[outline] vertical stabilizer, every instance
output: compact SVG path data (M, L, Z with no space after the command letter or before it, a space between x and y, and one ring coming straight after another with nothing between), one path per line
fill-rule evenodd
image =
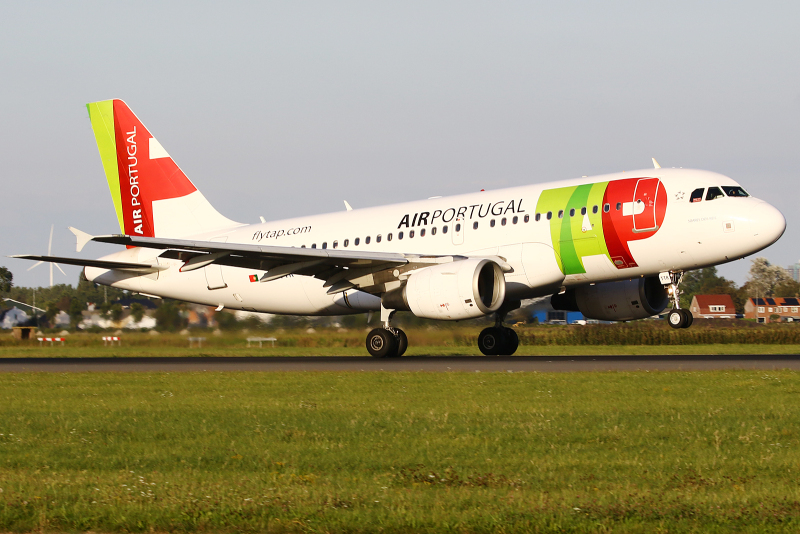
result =
M174 162L166 151L122 100L107 100L88 104L88 111L121 230L126 235L153 237L182 237L240 225L226 218L217 212Z

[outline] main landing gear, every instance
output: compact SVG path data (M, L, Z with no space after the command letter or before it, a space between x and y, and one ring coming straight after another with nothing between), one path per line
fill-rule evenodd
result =
M668 287L668 292L673 301L673 309L668 313L667 318L668 322L671 327L676 329L683 328L689 328L693 322L693 314L688 310L680 308L679 299L680 292L678 287L682 279L683 273L681 272L660 273L660 279L664 285Z
M366 346L369 353L374 357L382 358L393 357L399 357L404 354L408 346L408 340L406 335L401 329L390 326L390 321L396 310L388 310L382 306L381 309L381 318L383 326L372 330L368 333L366 341Z
M478 337L478 346L483 355L513 355L519 345L519 339L517 334L513 329L503 326L503 322L507 314L520 306L520 301L513 301L505 304L495 313L495 326L484 329ZM370 331L366 339L366 348L373 357L383 358L398 357L404 354L408 346L407 336L402 330L391 326L390 321L396 310L390 310L381 306L381 321L383 325Z
M517 333L511 328L506 327L502 324L507 314L520 306L520 301L515 301L503 305L495 314L495 326L484 329L479 335L478 340L478 348L483 354L488 356L497 355L513 355L519 346L519 339Z

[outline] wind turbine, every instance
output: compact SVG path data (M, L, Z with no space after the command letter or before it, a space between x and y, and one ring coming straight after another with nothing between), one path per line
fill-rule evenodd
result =
M55 265L62 274L66 275L62 268L57 264L51 262L49 265L49 277L50 287L54 286L53 285L53 266ZM49 238L47 255L51 256L52 243L53 235L54 225L51 225L50 237ZM29 271L41 264L45 262L39 261L29 268L27 270Z

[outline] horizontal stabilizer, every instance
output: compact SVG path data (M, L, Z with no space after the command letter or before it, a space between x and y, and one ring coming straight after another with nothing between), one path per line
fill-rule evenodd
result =
M141 273L150 273L168 269L168 267L159 265L112 261L48 256L26 255L14 255L9 257L14 258L25 259L79 266L130 271Z

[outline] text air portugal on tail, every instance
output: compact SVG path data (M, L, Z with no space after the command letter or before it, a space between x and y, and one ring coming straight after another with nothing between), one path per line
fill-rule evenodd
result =
M91 122L121 230L126 235L146 237L179 237L240 225L218 213L176 164L157 140L122 100L115 99L87 104Z

